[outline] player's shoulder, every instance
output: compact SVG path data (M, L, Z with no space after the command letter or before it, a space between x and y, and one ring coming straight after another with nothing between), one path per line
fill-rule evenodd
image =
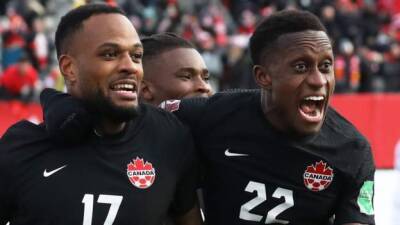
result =
M7 161L10 157L13 158L18 157L25 153L29 151L31 147L35 146L36 147L39 142L48 138L48 136L43 125L37 125L28 121L24 120L19 122L18 122L10 127L3 135L0 140L0 159Z
M2 143L5 142L15 141L20 142L25 142L34 139L42 137L47 136L47 133L42 123L38 125L26 120L22 120L9 127L2 137L1 140Z
M180 109L190 111L194 111L189 108L200 108L202 113L206 114L210 112L212 113L213 117L220 115L222 116L226 114L236 110L244 105L249 103L252 99L256 98L260 95L260 91L255 89L231 89L229 90L221 91L208 98L200 98L186 99L182 100L182 103Z
M329 107L327 113L325 124L326 124L326 131L327 137L333 140L343 140L343 142L348 143L354 145L355 148L351 149L361 150L369 148L369 143L365 136L349 121L332 107Z
M158 129L165 128L170 130L174 128L179 129L184 128L185 126L174 114L159 107L156 107L148 104L142 103L141 108L144 114L145 114L143 119L145 123L152 123L153 125L154 126L160 128Z
M187 125L185 124L172 113L164 110L161 108L157 107L147 104L142 104L141 109L143 113L142 121L142 125L140 131L142 133L142 137L148 138L149 135L155 137L159 140L158 144L169 146L169 151L174 152L172 153L179 155L184 154L186 158L189 154L194 154L194 150L192 144L193 140L191 131ZM178 157L175 154L174 158Z
M201 97L184 99L180 101L178 100L180 104L177 106L173 104L173 111L176 116L182 121L187 124L192 128L200 129L200 127L205 128L216 123L222 118L225 118L232 113L240 109L244 106L249 104L249 100L259 97L259 90L235 89L233 90L228 90L219 92L208 98ZM167 109L172 107L167 105Z
M227 104L233 105L237 105L244 101L246 101L250 98L252 98L260 93L258 89L230 89L215 93L215 94L210 97L206 98L202 97L182 99L178 108L180 110L186 107L195 107L201 105L206 106L208 110L212 110L212 107L216 107ZM179 101L178 99L174 101ZM171 110L174 111L176 110Z
M208 103L217 106L224 105L228 104L233 106L240 105L245 102L246 103L250 99L251 99L260 94L260 91L257 89L231 89L223 91L222 91L215 94L211 97L209 99Z
M320 154L323 154L326 159L337 169L345 174L350 178L358 181L360 178L360 173L373 173L375 166L370 144L364 135L350 122L338 112L334 109L330 107L327 112L325 122L318 137L319 137L314 143L317 148L321 150Z

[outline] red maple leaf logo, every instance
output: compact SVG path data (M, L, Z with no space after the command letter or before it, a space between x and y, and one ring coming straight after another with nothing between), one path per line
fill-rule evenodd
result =
M136 157L136 159L132 160L133 161L128 164L127 165L127 175L132 184L136 187L143 189L150 187L154 182L156 174L152 164L147 161L145 163L142 158Z
M128 170L149 170L153 169L152 163L150 163L146 161L146 163L144 163L144 160L140 158L137 157L134 161L133 159L133 163L129 163L128 166Z
M304 183L307 188L312 191L321 191L327 188L331 183L333 179L333 169L321 160L313 165L309 166L306 167L306 170L303 175Z
M321 160L320 162L316 163L316 165L307 166L306 172L320 174L327 175L331 175L333 174L333 170L328 166L327 168L327 163L325 163Z

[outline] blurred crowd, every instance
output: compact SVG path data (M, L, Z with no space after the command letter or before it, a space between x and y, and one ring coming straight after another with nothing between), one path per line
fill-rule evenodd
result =
M216 90L221 90L233 88L255 88L251 70L252 65L247 48L249 38L259 20L278 10L287 9L304 9L315 13L326 26L334 44L335 59L336 93L375 92L400 92L400 0L394 0L103 0L108 4L117 5L124 9L141 36L162 32L174 32L193 42L201 53L210 71L212 87ZM72 8L90 2L101 2L84 0L2 0L0 4L0 61L0 97L4 99L18 98L24 101L35 101L43 87L52 87L59 90L64 90L63 79L57 67L54 44L55 26L62 15Z

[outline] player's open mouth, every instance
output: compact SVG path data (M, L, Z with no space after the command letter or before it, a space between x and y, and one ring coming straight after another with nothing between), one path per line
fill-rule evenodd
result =
M129 100L136 99L137 95L137 87L135 83L133 82L128 81L124 82L118 82L118 83L111 86L110 88L113 92L117 94L118 97Z
M325 98L324 96L308 96L303 98L300 102L299 107L300 114L306 121L311 122L318 122L322 121L324 112Z

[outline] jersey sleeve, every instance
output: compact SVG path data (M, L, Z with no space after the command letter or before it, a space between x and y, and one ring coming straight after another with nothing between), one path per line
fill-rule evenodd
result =
M180 161L182 164L180 168L180 174L175 193L173 202L170 208L170 214L174 217L182 216L191 209L197 204L197 198L196 191L198 184L198 165L197 156L195 151L193 142L191 134L188 131L184 142L182 146L184 153Z
M345 188L345 192L340 199L338 206L335 213L335 225L341 225L347 223L357 223L373 225L375 224L374 213L373 199L374 195L374 179L375 167L372 154L371 149L368 143L365 143L364 150L363 149L364 156L359 160L362 160L361 166L358 171L352 179L349 179Z
M204 112L209 99L205 98L188 98L190 99L177 100L175 101L180 101L179 102L178 106L173 109L176 109L174 110L168 110L174 113L182 122L188 125L189 125L192 130L197 127L197 125L201 117ZM168 101L166 101L166 108L167 110L174 107L168 106Z
M90 113L85 108L83 103L78 99L68 94L56 91L56 90L47 88L43 90L40 96L41 105L43 110L44 123L47 131L51 138L62 143L71 143L78 142L85 138L89 134L92 128L92 121Z

